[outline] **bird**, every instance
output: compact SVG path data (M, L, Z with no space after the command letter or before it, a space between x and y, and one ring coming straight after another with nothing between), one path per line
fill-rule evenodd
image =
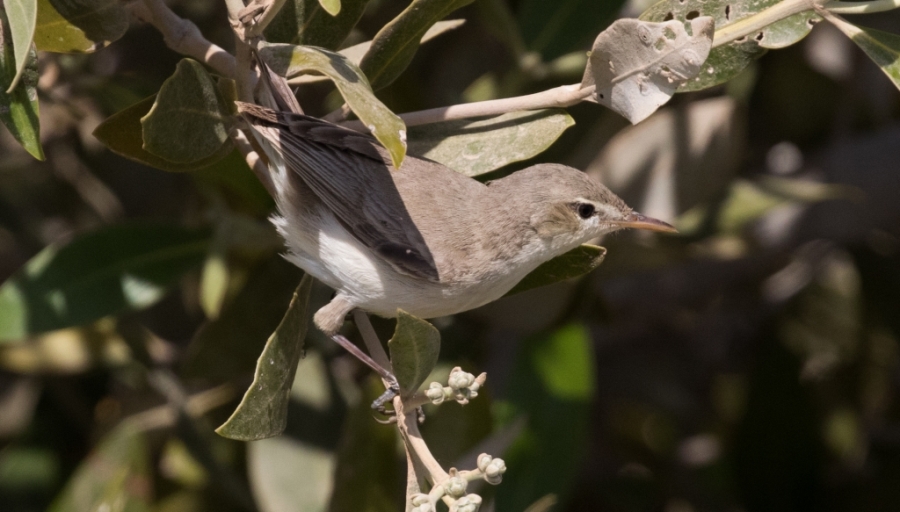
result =
M335 338L349 312L358 309L384 317L397 317L398 309L424 319L453 315L499 299L539 265L590 240L626 228L674 232L673 226L633 211L621 198L580 170L558 164L537 164L483 184L440 163L408 154L398 169L393 167L389 153L374 137L306 115L273 110L253 104L238 103L238 110L270 160L270 172L278 214L271 219L287 245L286 259L336 291L333 299L314 314L314 324L327 335Z

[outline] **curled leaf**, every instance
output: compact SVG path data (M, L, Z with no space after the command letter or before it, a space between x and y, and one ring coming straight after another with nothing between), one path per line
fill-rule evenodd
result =
M582 87L596 86L593 100L610 108L635 123L644 119L669 100L679 86L698 74L710 51L714 27L713 19L709 17L698 17L690 21L691 35L687 31L682 22L673 20L661 23L650 23L632 19L619 20L599 35L595 41L582 82Z

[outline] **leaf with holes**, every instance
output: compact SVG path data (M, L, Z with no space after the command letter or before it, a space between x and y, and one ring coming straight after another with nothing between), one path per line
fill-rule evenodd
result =
M13 46L13 35L5 12L0 6L0 119L20 144L35 158L43 160L44 156L39 137L39 108L37 94L37 84L39 77L37 67L37 55L30 43L28 57L21 78L10 94L6 92L16 76L16 59Z
M269 339L257 361L254 379L237 408L225 423L215 431L219 434L228 438L247 441L263 439L280 435L285 429L287 422L288 405L291 389L302 354L308 326L307 308L312 284L312 277L306 274L295 291L283 319Z
M582 82L582 87L596 86L592 100L605 105L634 123L643 120L668 101L680 85L698 74L711 49L714 25L711 17L699 17L690 21L691 32L690 36L682 23L674 20L661 23L650 23L632 19L619 20L598 36L594 44Z
M678 92L702 90L727 81L742 71L749 63L763 55L767 48L782 48L795 43L805 37L820 17L811 10L804 10L805 4L792 3L793 12L786 12L787 17L762 28L752 36L738 39L712 49L702 72L679 87ZM662 0L642 13L639 18L644 21L660 22L671 20L689 21L699 16L710 16L714 18L718 38L722 35L722 30L733 25L735 29L741 21L779 3L785 7L789 3L778 0Z
M828 20L859 46L874 63L879 67L898 89L900 89L900 36L893 34L869 28L859 27L849 23L837 16L831 16Z
M400 388L401 396L408 397L415 393L431 372L436 364L440 350L440 335L436 328L426 321L398 309L397 323L394 335L388 343L392 367Z
M556 141L565 130L574 125L574 121L563 109L548 109L536 111L520 111L480 120L469 119L439 122L410 127L409 138L409 153L432 159L468 176L477 176L494 170L513 162L525 160L541 153Z
M380 89L390 84L406 69L419 47L419 43L429 28L450 13L472 2L474 0L414 0L405 10L381 29L373 39L372 45L360 63L360 67L368 78L374 90Z
M335 84L349 106L365 125L390 153L394 166L399 168L406 153L406 127L402 120L392 112L374 95L366 77L358 67L341 54L319 48L278 44L262 44L260 51L260 55L276 74L289 78L307 71L316 71L329 77Z
M122 37L128 28L128 14L123 4L115 0L37 0L37 21L34 41L38 50L65 53L88 53L104 47Z

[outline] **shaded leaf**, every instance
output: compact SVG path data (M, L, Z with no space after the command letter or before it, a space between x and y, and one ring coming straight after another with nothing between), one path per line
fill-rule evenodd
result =
M340 11L336 16L328 15L319 0L288 0L271 24L265 30L266 41L273 43L285 43L321 47L333 50L337 49L360 19L369 0L340 0Z
M340 13L341 9L341 0L318 0L322 8L332 16L336 16Z
M836 16L831 16L828 20L859 46L874 63L882 70L898 89L900 89L900 36L874 29L856 26Z
M37 0L5 0L4 4L10 25L10 29L15 63L15 72L12 82L6 87L6 93L10 94L14 90L22 75L31 56L31 49L35 28L37 12Z
M128 15L123 5L115 0L37 0L37 23L34 40L38 50L65 53L82 53L95 51L119 39L128 30Z
M679 86L698 74L709 53L712 43L714 26L712 17L698 17L690 21L691 33L687 32L682 22L674 20L662 23L649 23L631 19L620 19L598 36L594 43L582 82L582 87L597 86L592 100L610 108L634 124L646 118L669 100Z
M39 123L37 90L38 74L36 53L30 45L29 57L19 82L11 93L6 93L16 75L16 59L13 46L12 33L6 13L0 6L0 118L18 142L35 158L43 160L44 156L39 137Z
M472 2L474 0L414 0L404 11L380 30L373 39L371 47L360 63L360 67L371 82L373 89L378 90L392 83L407 67L418 49L420 41L429 28L450 13Z
M277 44L266 44L260 50L260 55L276 73L288 78L309 70L320 72L328 77L333 81L352 110L373 134L390 152L394 166L399 168L406 153L406 127L402 120L392 112L374 95L368 81L358 67L341 54L318 48Z
M441 163L469 176L475 176L489 172L513 162L525 160L543 152L568 128L574 125L574 120L562 109L547 109L546 110L513 112L487 119L475 120L468 119L442 122L414 126L409 129L409 152Z
M283 319L267 342L257 362L253 381L237 408L227 421L215 431L219 434L232 439L249 441L262 439L279 435L284 431L287 421L288 401L299 361L302 355L308 326L308 318L307 312L312 282L312 278L306 274L295 291Z
M733 41L712 49L701 73L680 86L678 92L702 90L727 81L742 71L749 63L763 55L767 48L781 48L795 43L803 38L820 18L812 10L799 13L769 25L750 37ZM738 1L730 0L663 0L648 9L639 16L641 20L659 22L673 19L683 21L695 16L710 16L714 18L716 31L775 5L779 0Z
M34 375L71 375L80 374L95 368L111 368L120 367L132 361L131 352L126 342L116 330L116 322L112 317L108 317L84 326L67 328L30 336L27 343L0 345L0 367L19 374Z
M343 435L337 450L337 460L334 476L334 488L341 490L332 494L328 510L334 512L364 511L369 512L394 512L402 508L395 491L400 484L400 475L397 470L398 466L397 438L394 429L387 428L372 419L371 402L376 399L384 388L379 380L374 378L367 379L363 388L364 394L350 414L343 430Z
M421 39L420 44L428 42L436 37L461 26L465 23L465 19L457 19L438 22L429 29ZM358 65L371 46L373 41L366 41L340 50L338 53L346 57L351 62ZM291 84L300 84L311 83L330 80L328 77L315 74L311 74L291 78Z
M122 310L145 308L160 299L168 287L184 273L201 262L209 244L209 233L203 230L194 230L166 224L126 224L104 228L81 236L63 247L50 246L42 251L0 287L0 342L19 341L27 335L82 324Z
M625 2L624 0L558 0L551 2L544 0L524 0L519 3L518 14L522 35L529 49L540 53L546 62L587 44L593 36L615 17Z
M584 244L572 250L540 265L523 279L504 296L508 296L535 288L578 277L587 273L598 267L603 261L607 252L605 248L588 244Z
M125 512L142 512L150 510L151 488L150 463L147 442L143 434L127 423L123 423L107 434L95 449L77 469L61 493L48 510L52 512L71 512L113 510Z
M301 278L301 271L278 256L273 256L250 274L245 285L222 311L216 320L205 323L197 332L187 349L181 372L191 377L202 377L214 380L229 380L251 372L270 335L276 330L291 300L295 285Z
M431 372L436 364L440 349L440 335L436 328L427 322L398 309L397 323L394 334L388 343L390 354L391 363L401 391L401 395L407 397L415 393Z
M199 62L185 58L180 61L174 74L164 82L150 111L141 119L143 148L150 153L175 163L196 163L217 155L222 155L229 139L226 121L231 115L231 109L220 96L216 85L209 74Z
M149 166L172 172L183 172L196 170L208 167L225 157L233 151L233 145L229 139L220 149L211 155L200 160L186 163L179 163L170 161L149 152L143 148L143 131L140 120L150 111L156 100L155 94L109 117L94 130L93 135L112 151L119 155Z

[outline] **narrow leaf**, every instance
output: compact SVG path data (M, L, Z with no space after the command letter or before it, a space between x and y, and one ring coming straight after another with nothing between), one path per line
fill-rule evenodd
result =
M632 19L620 19L598 36L594 43L582 82L582 87L596 86L593 100L612 109L634 124L644 119L669 100L679 86L698 74L709 53L712 43L714 25L712 17L699 17L691 20L691 35L687 32L682 22L674 20L661 23L650 23Z
M287 0L281 10L271 24L265 30L266 41L273 43L283 43L322 47L331 50L337 49L360 19L369 0ZM339 4L339 13L329 15L321 2Z
M109 227L80 236L64 247L51 246L42 251L0 287L0 344L18 341L31 334L83 324L122 310L144 308L158 301L169 286L188 270L201 263L209 242L209 234L205 231L191 230L173 225L130 224Z
M767 48L782 48L798 42L808 34L812 26L821 19L814 11L808 10L778 21L769 25L755 34L712 49L701 73L681 85L677 92L702 90L727 81L742 71L749 63L765 54ZM660 22L673 19L686 22L696 16L709 16L714 18L716 31L775 5L781 0L662 0L648 9L639 16L642 21Z
M143 132L141 124L141 119L146 116L156 101L155 94L109 117L94 130L93 135L112 151L124 157L152 167L171 172L183 172L201 169L209 166L227 156L233 149L233 143L229 140L215 153L203 159L187 163L178 163L167 160L149 152L143 148Z
M505 295L508 296L535 288L578 277L592 271L602 263L607 252L605 248L587 244L585 244L544 263L525 277L512 289Z
M185 58L180 61L174 74L164 82L150 111L140 120L143 131L143 149L166 160L181 164L196 163L221 153L228 140L228 128L225 123L231 114L231 109L219 95L219 90L209 74L199 62Z
M373 134L390 152L394 166L399 168L406 153L406 127L402 120L392 112L375 96L365 76L358 67L341 54L319 48L278 44L263 45L259 54L275 72L288 78L310 70L319 72L327 76L333 81L352 110Z
M574 125L574 120L562 109L548 109L546 110L513 112L487 119L449 121L409 127L409 152L441 163L469 176L475 176L489 172L513 162L525 160L543 152L568 128Z
M65 53L88 53L104 47L123 36L128 28L128 15L124 6L116 0L37 0L37 21L34 41L38 50Z
M11 28L5 11L0 6L0 119L16 139L31 155L40 160L45 159L39 138L39 122L37 89L38 75L36 53L29 43L28 47L29 56L19 82L11 93L7 93L16 75L16 65Z
M398 309L397 323L394 335L388 343L392 367L400 388L402 396L407 397L415 393L431 372L436 364L440 350L440 333L429 323Z
M150 457L145 435L127 423L123 423L106 435L99 444L77 468L61 493L49 508L49 512L63 512L113 510L133 512L149 512L151 499Z
M418 49L420 41L429 28L450 13L472 2L474 0L413 0L411 4L399 15L380 30L373 39L372 45L360 63L360 67L371 82L373 89L378 90L392 83L407 67Z
M338 15L341 10L341 0L318 0L323 9L329 14L333 17Z
M308 326L307 310L312 283L312 277L305 275L295 291L282 321L268 340L257 362L254 379L237 408L228 420L216 430L219 435L233 439L246 441L263 439L280 435L286 427L289 397L299 361L302 355Z
M852 24L837 16L831 16L828 20L848 37L854 41L894 84L900 90L900 36L893 34L869 28L859 27Z
M13 79L6 90L6 94L11 94L22 76L30 57L31 47L35 29L37 10L37 0L5 0L4 4L10 24L10 29L15 58L15 74Z

